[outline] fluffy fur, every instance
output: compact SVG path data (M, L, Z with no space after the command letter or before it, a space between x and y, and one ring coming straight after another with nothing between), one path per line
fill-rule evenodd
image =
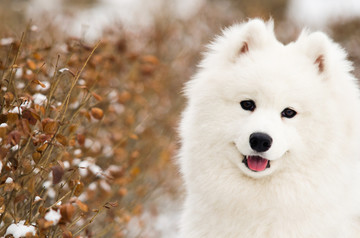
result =
M187 192L180 228L181 238L233 238L316 238L349 238L360 237L359 223L360 209L360 96L355 77L351 73L352 67L343 49L322 32L309 33L304 31L296 41L286 45L279 42L274 35L273 23L255 19L242 24L235 25L225 30L208 48L196 74L186 85L185 92L188 102L179 128L182 144L179 161ZM270 149L264 152L255 152L249 142L250 135L257 132L265 133L273 139ZM260 156L270 161L270 168L257 172L250 170L243 161L249 155ZM250 99L257 105L253 111L243 109L239 102ZM298 112L293 118L284 117L281 113L286 107Z

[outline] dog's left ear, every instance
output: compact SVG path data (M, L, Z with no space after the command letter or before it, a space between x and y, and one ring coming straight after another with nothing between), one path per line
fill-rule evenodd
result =
M334 42L325 34L321 32L316 32L309 34L305 31L303 31L296 43L300 46L300 50L312 61L317 70L319 74L326 74L332 66L336 68L344 66L346 71L350 71L351 67L349 63L346 59L347 56L345 52L339 45Z

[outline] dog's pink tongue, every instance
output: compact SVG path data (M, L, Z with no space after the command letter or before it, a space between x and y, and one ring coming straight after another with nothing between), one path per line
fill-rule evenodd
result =
M254 171L261 171L265 170L267 166L268 160L263 158L259 156L248 156L247 159L247 163L249 168Z

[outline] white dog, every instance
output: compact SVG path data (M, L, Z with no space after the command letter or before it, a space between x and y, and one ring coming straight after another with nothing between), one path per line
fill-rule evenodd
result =
M354 76L349 72L353 69L343 49L321 32L310 33L303 32L296 42L285 45L279 42L274 35L273 23L256 19L228 28L211 44L200 65L197 73L187 85L185 91L188 101L180 126L182 145L180 153L180 164L185 183L187 193L180 231L182 238L233 238L349 238L360 237L360 95Z

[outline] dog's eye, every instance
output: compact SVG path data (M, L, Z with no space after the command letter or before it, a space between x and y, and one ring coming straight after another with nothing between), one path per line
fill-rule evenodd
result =
M254 111L256 107L255 102L252 100L244 100L240 102L241 107L245 110L252 111Z
M281 112L281 116L287 118L293 118L297 113L296 111L290 108L286 108Z

